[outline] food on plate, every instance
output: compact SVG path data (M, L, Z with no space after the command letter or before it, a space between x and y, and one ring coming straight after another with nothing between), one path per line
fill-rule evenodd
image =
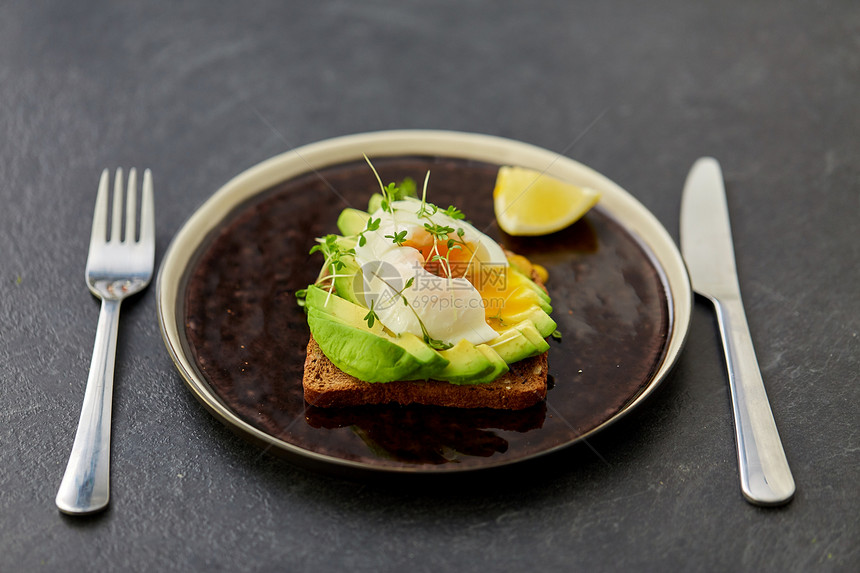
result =
M332 407L387 403L420 404L469 408L524 409L546 397L548 336L557 334L549 295L543 286L547 271L521 256L509 252L465 220L465 215L453 206L443 209L426 200L430 173L425 178L420 197L412 180L385 186L368 159L381 191L370 198L367 212L347 207L336 221L341 234L321 237L310 252L323 254L324 261L317 280L298 295L307 313L310 334L303 380L305 400L315 406Z
M543 235L559 231L578 220L597 203L601 195L598 191L564 182L537 171L521 167L504 166L499 169L495 188L493 193L495 215L500 228L510 235L521 236Z

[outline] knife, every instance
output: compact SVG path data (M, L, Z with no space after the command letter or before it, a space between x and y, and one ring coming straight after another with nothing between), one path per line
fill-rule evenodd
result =
M779 505L790 501L795 491L795 485L772 414L755 354L740 294L723 179L720 166L716 159L704 156L695 162L686 180L682 198L680 224L681 248L694 290L714 304L724 349L732 400L741 489L746 500L753 504L766 506Z

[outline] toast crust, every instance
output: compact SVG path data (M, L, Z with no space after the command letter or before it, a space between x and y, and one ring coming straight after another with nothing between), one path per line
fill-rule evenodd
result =
M513 410L528 408L546 398L548 366L546 353L519 361L510 365L510 371L489 383L469 385L457 385L442 381L398 381L383 383L370 383L362 381L340 370L327 358L311 335L307 348L303 379L304 400L311 405L323 408L395 403L403 405L417 404L461 408L487 408Z

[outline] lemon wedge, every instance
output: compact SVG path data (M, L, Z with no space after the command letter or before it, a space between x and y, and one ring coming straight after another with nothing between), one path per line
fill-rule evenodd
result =
M496 219L501 229L510 235L520 236L549 234L560 230L570 225L579 219L599 201L600 193L593 189L581 187L561 181L535 170L519 167L504 166L499 169L493 194Z

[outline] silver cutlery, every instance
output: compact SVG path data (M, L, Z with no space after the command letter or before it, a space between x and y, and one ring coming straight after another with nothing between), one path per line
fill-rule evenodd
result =
M733 407L735 433L742 493L749 502L758 505L778 505L788 502L794 494L795 485L774 420L756 358L740 293L723 179L719 163L714 158L704 157L696 161L687 178L682 197L680 230L682 254L687 264L694 290L714 303L723 344Z
M120 304L123 299L144 289L149 283L153 273L155 241L153 185L150 170L144 171L140 208L140 222L137 226L137 174L135 168L129 171L127 191L123 192L123 174L121 168L116 170L112 206L109 216L109 172L106 168L101 176L95 208L85 278L91 292L102 300L92 359L82 409L71 455L56 498L56 503L61 512L76 515L95 513L105 508L109 501L110 431L114 371Z

